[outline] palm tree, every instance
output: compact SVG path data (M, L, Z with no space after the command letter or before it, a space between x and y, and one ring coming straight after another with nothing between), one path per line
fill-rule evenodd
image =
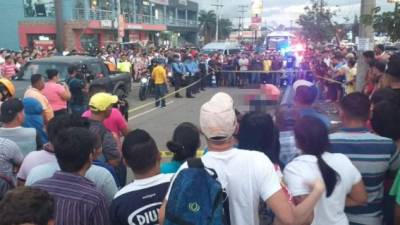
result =
M228 19L223 18L219 20L219 36L221 39L225 39L229 38L230 35L232 31L233 27L233 26L232 22Z
M208 11L202 10L199 13L199 17L198 19L200 23L200 33L204 36L204 40L205 44L211 42L212 39L215 33L216 25L216 15L214 11L212 10Z

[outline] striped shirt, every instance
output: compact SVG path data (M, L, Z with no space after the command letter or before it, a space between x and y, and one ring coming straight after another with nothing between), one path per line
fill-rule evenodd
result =
M396 171L400 165L400 157L395 145L392 140L371 133L365 128L361 128L357 129L344 129L341 131L330 135L331 145L331 151L335 153L341 153L347 155L362 175L365 186L368 193L368 204L364 206L350 207L346 208L347 215L351 224L375 225L379 225L383 224L382 217L384 186L385 174L389 171Z
M16 65L14 64L9 64L5 63L1 68L1 73L3 76L3 77L8 79L11 80L16 73Z
M32 186L48 191L56 200L56 225L109 225L109 214L104 197L100 192L96 190L94 183L83 177L75 174L58 171L50 178L41 180L33 184Z

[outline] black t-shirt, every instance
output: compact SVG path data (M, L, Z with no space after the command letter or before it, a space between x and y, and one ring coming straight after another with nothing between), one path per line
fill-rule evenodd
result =
M397 102L399 103L398 107L399 106L400 107L400 88L396 88L398 89L391 89L396 92L398 100Z
M155 225L159 224L158 217L159 210L161 206L169 187L170 181L172 178L172 174L160 174L153 177L135 181L121 189L115 196L110 208L111 225L129 225L133 224L148 225Z
M69 87L71 93L71 97L70 104L77 105L82 105L84 104L85 96L82 90L84 88L85 84L86 83L82 80L77 78L71 78L67 80L67 83Z

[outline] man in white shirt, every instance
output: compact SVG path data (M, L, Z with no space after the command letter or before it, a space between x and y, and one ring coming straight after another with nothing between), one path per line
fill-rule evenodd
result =
M217 173L219 181L228 194L229 202L230 220L232 225L259 225L258 207L261 199L271 208L280 224L294 224L295 218L301 221L305 221L304 217L310 217L312 213L316 201L323 191L318 191L313 193L315 200L309 201L307 206L309 210L298 211L289 204L288 198L283 191L280 184L280 180L274 169L273 165L265 154L255 151L241 150L233 147L234 143L233 138L237 123L233 105L233 101L231 97L225 93L217 93L211 100L203 105L200 112L200 127L207 140L209 151L202 159L205 167L214 169ZM160 224L163 224L165 211L166 202L160 210ZM178 172L187 167L187 163L184 163L181 167ZM169 191L165 199L168 201ZM299 214L302 218L296 218Z
M248 71L249 63L250 63L249 60L245 54L244 55L243 53L238 61L239 69L241 73L240 74L240 78L239 82L240 82L239 86L241 86L245 85L247 76L250 74L246 73Z

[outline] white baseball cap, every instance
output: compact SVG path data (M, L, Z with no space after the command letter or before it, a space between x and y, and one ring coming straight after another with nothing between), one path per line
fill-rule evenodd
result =
M215 94L212 98L201 107L200 114L200 127L203 133L207 139L220 138L227 139L233 136L236 128L236 117L233 105L233 101L232 97L225 93L221 92Z
M305 80L297 80L297 81L293 83L293 89L296 91L298 87L303 86L312 87L314 84L309 81Z

